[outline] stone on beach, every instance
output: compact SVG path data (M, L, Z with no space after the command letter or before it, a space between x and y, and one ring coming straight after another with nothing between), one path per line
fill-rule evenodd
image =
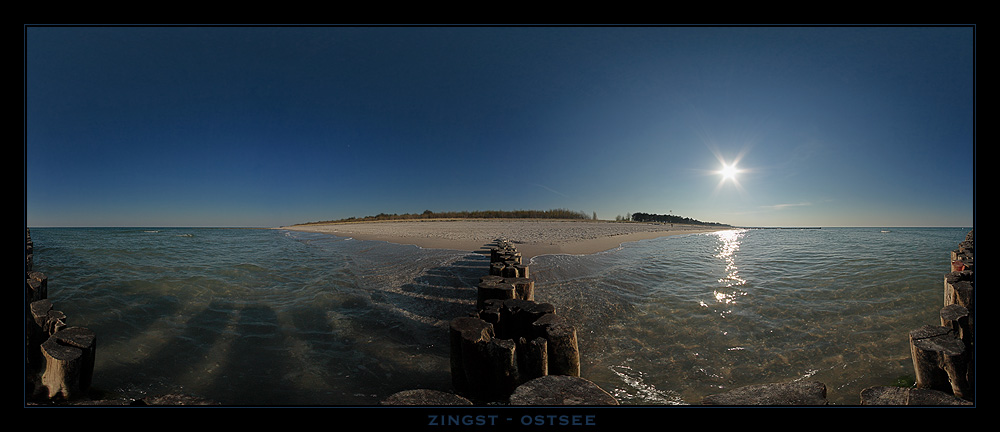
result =
M779 383L744 386L725 393L707 396L702 401L702 405L756 405L779 406L808 405L827 405L825 384L818 382L792 382L790 383Z

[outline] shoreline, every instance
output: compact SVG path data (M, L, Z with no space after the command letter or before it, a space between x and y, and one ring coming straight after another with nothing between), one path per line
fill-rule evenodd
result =
M606 251L620 247L624 243L675 235L718 231L732 228L727 227L691 225L583 220L541 219L449 219L445 220L411 220L292 225L277 228L285 230L324 233L364 240L376 240L399 244L415 245L422 248L459 250L476 252L486 248L498 238L506 238L515 245L526 260L539 255L560 254L583 255Z

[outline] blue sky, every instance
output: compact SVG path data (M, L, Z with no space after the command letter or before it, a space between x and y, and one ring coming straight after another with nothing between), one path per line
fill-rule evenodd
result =
M29 27L25 29L25 209L27 226L273 226L384 213L475 210L569 209L609 219L632 212L665 213L744 226L972 226L974 217L975 27ZM738 161L735 181L720 181L721 161Z

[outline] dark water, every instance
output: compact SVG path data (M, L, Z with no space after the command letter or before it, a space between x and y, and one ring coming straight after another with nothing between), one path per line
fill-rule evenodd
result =
M476 280L488 270L488 256L468 251L433 250L317 234L268 230L169 228L36 228L31 231L35 246L35 269L48 275L50 299L77 325L93 329L99 337L94 385L116 397L127 398L179 391L238 405L372 405L396 391L419 388L451 391L447 323L474 310ZM949 255L969 230L961 228L826 228L819 230L737 230L645 240L594 255L545 255L531 260L538 301L549 302L577 325L583 374L626 404L696 404L706 395L745 385L803 379L825 382L831 404L857 404L859 392L870 385L886 385L912 372L907 331L936 322Z

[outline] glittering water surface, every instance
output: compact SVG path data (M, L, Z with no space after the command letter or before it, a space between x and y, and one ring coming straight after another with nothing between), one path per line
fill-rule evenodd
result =
M229 404L371 405L398 391L419 387L451 391L447 323L474 310L476 280L487 272L488 257L480 253L428 249L319 234L271 230L167 228L35 228L31 232L35 245L35 269L48 275L50 298L75 324L93 329L99 337L94 385L124 399L172 391L193 394ZM969 230L960 228L827 228L815 230L729 230L640 241L594 255L543 255L530 261L538 301L550 302L577 326L583 374L626 404L697 404L704 396L745 385L805 379L825 382L831 404L857 404L862 388L889 384L912 371L907 338L909 330L937 322L944 273L948 271L948 256Z

